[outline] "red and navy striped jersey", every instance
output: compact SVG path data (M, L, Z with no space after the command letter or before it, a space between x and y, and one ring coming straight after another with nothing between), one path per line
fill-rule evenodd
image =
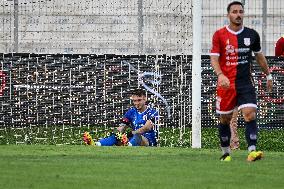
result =
M212 43L211 55L219 56L219 61L220 67L224 75L226 75L229 79L232 87L235 87L236 84L240 86L243 85L252 84L251 75L252 52L257 53L261 52L260 39L259 34L255 30L245 27L243 27L240 31L236 32L229 29L227 25L215 32L213 36Z

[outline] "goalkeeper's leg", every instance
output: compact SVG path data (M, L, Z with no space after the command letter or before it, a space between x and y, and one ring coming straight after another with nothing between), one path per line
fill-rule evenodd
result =
M119 145L119 141L121 136L120 132L123 128L124 127L119 127L117 128L116 128L114 132L108 134L109 136L105 138L103 138L96 142L95 143L96 146L110 146Z
M94 143L98 146L112 146L116 144L117 143L117 139L115 135L116 134L113 134L109 136L109 137L101 139L97 142Z
M135 134L130 140L128 144L128 146L149 146L149 142L147 138L140 134Z

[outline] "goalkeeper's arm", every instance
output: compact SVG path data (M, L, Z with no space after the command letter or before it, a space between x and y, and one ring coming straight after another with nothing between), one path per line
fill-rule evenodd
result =
M144 134L144 133L149 131L152 130L154 125L153 124L151 120L147 120L144 126L134 131L132 131L133 136L135 134Z
M127 118L123 118L120 122L118 127L116 128L118 132L124 133L126 129L130 126L130 123L128 119Z

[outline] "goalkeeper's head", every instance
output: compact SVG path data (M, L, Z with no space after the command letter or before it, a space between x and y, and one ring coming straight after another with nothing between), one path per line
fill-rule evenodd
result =
M139 96L140 97L145 96L146 98L146 94L145 90L139 88L132 91L132 96Z
M147 100L146 96L146 92L142 89L134 89L136 90L132 91L131 100L132 100L134 105L137 109L140 113L141 112L145 111L147 107L146 104Z

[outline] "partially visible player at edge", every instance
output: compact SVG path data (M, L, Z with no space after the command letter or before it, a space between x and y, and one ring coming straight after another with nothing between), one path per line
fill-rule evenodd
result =
M216 101L216 111L220 116L218 128L219 128L219 137L223 154L220 159L222 161L231 161L230 150L230 143L231 133L229 125L232 117L232 112L236 106L241 111L245 121L245 134L249 153L246 161L253 161L261 159L263 156L263 152L256 149L257 141L257 136L258 130L256 120L256 112L257 106L256 93L251 72L252 56L252 52L254 52L255 58L260 67L267 77L267 89L271 93L273 84L272 79L266 59L261 50L259 34L254 30L243 26L244 8L243 3L236 1L234 1L227 5L227 16L230 22L229 25L222 28L216 31L213 36L211 54L211 64L218 78L217 94Z
M284 35L280 37L277 41L275 45L275 56L284 57Z
M114 133L113 133L108 137L95 142L91 139L90 134L86 132L83 139L86 144L100 146L126 145L131 146L157 146L157 141L156 125L158 121L158 111L154 108L153 108L146 104L147 100L146 96L146 92L142 89L137 89L132 92L131 99L134 105L134 106L130 108L125 114L119 125ZM127 135L126 141L121 141L121 134L126 132L127 128L131 129ZM90 140L88 142L88 136Z

